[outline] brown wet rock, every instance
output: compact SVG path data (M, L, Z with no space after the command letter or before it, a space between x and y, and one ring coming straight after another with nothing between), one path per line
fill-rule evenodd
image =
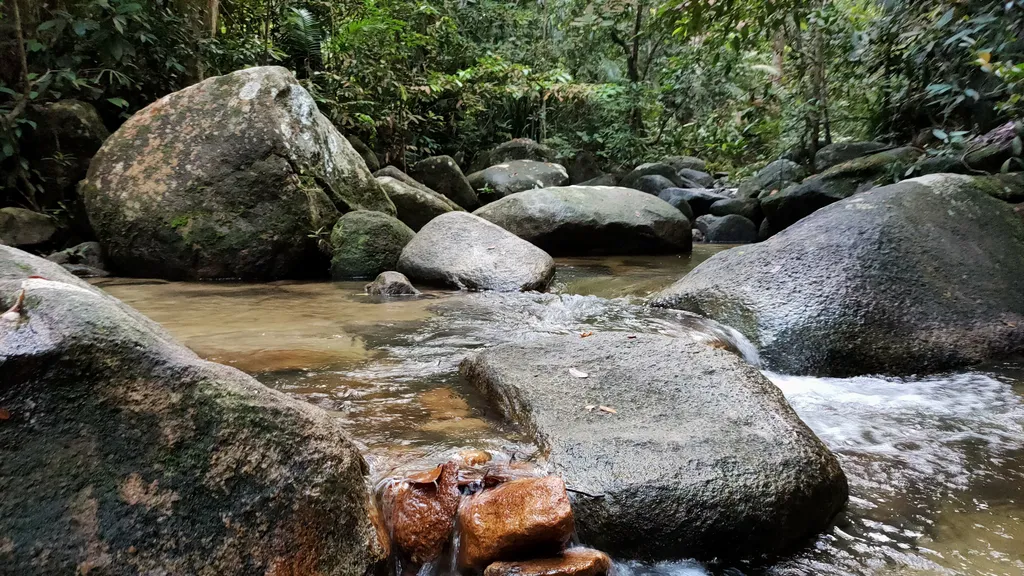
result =
M459 509L458 520L460 535L460 546L458 554L458 565L461 571L479 571L493 562L535 557L559 551L566 545L574 530L573 515L563 480L555 475L542 478L518 479L483 491L465 500Z
M411 475L406 479L391 483L384 488L382 499L385 517L395 551L403 563L412 566L419 566L438 557L446 544L453 529L460 498L458 486L458 464L452 460L432 470Z
M488 566L484 572L484 576L605 576L610 572L612 565L611 558L606 554L597 550L582 548L574 548L565 551L561 554L553 557L514 562L496 562Z

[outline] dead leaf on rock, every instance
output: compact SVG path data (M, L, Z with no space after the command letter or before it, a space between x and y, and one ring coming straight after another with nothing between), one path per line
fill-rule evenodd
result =
M440 465L433 470L417 472L407 477L406 480L412 484L418 484L422 485L427 484L436 484L442 472L442 466Z
M603 406L603 405L598 407L598 411L599 410L606 413L613 414L617 414L617 411L613 408L607 406Z
M631 339L635 339L638 337L635 335L629 335L628 334L627 339L633 340Z
M591 331L587 331L589 332L584 332L580 334L581 339L582 338L586 338L593 335L594 333Z
M5 409L1 408L0 409L0 421L2 421L9 420L11 416L9 411Z
M577 378L588 378L589 374L575 368L570 368L569 371L570 375Z
M592 412L598 406L594 405L586 405L585 408L588 412Z

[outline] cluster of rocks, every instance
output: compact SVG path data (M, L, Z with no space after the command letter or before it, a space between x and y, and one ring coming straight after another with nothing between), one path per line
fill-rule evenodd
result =
M609 555L592 549L567 547L575 531L574 515L564 481L559 476L548 475L532 465L512 462L492 462L492 455L483 451L467 451L432 470L414 472L385 480L378 490L378 500L384 525L391 537L392 557L398 564L396 573L416 574L426 565L451 559L450 563L459 573L492 576L543 576L553 574L568 576L604 576L610 572L612 563Z

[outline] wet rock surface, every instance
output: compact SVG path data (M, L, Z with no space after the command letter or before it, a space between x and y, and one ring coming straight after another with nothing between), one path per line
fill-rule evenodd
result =
M437 467L433 472L388 482L383 489L381 497L385 521L390 535L393 551L397 553L406 573L414 573L418 567L439 557L447 544L454 526L461 496L459 489L459 465L451 461Z
M398 270L413 280L457 289L511 291L545 290L552 279L555 271L554 262L546 252L500 227L477 216L463 212L451 212L435 218L421 229L403 251L398 263Z
M627 188L570 186L539 189L516 193L482 208L474 213L554 255L609 254L649 254L690 252L690 224L680 211L657 197Z
M386 271L379 274L373 282L366 285L365 288L366 293L373 296L393 296L416 295L421 293L415 288L404 274L392 271Z
M557 556L549 558L527 560L515 562L496 562L488 566L484 572L484 576L605 576L612 570L612 562L609 556L599 551L583 548L571 548Z
M568 183L568 175L564 167L559 164L529 160L514 160L495 165L467 176L468 181L477 192L481 202L488 203L514 193L532 189L564 185Z
M566 546L574 531L573 513L563 480L555 475L541 478L529 478L510 481L482 491L466 499L459 508L458 515L459 546L457 562L461 571L479 571L498 561L541 557L559 552Z
M847 500L847 483L836 459L794 413L778 389L757 370L731 353L691 341L664 336L603 332L584 338L574 334L498 346L465 359L460 368L461 375L488 398L493 408L540 444L554 472L562 475L570 487L591 495L573 494L573 508L580 540L616 556L651 560L683 557L743 559L793 550L826 526Z
M354 211L346 214L337 221L331 233L331 244L333 255L331 261L331 277L337 280L344 279L371 278L382 272L395 269L403 249L411 241L415 234L410 228L396 218L380 212L364 211Z
M24 290L23 309L0 320L0 363L3 367L0 476L0 529L4 572L15 574L231 574L276 573L365 574L384 561L384 547L370 521L365 462L337 420L313 406L267 388L238 370L202 360L136 311L67 273L58 264L0 245L0 307L7 309Z
M448 156L436 156L421 160L409 168L409 176L431 189L441 194L454 202L465 210L473 210L480 206L479 198L455 160Z
M280 67L258 67L212 78L164 97L135 114L99 150L80 189L90 221L114 271L137 276L176 279L239 278L262 280L322 275L326 265L310 232L331 227L343 211L365 209L394 214L394 208L356 151L316 108L316 103L290 72Z
M740 251L730 250L714 256L657 297L655 304L692 311L736 328L756 345L771 369L789 373L841 376L869 373L909 374L942 370L1024 351L1024 277L1019 273L1024 259L1024 225L1008 205L989 196L990 179L947 174L922 177L865 192L822 209L761 244Z

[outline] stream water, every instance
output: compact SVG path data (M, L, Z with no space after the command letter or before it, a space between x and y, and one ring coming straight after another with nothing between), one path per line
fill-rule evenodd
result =
M757 353L732 330L687 314L643 307L643 297L673 282L722 247L702 246L689 256L562 259L550 294L515 294L428 292L417 298L379 300L362 294L363 283L174 283L104 278L96 284L160 323L201 356L248 371L264 383L322 407L343 421L365 452L375 475L382 476L411 461L442 458L456 448L480 448L527 454L534 449L499 421L457 375L457 365L470 351L501 343L583 331L655 332L726 343L754 364ZM851 503L832 529L793 556L768 567L708 567L684 561L653 565L618 563L617 576L728 574L804 575L947 574L1021 576L1024 572L1024 364L999 364L968 372L904 379L865 377L846 379L805 378L767 373L810 427L838 454L851 485Z

